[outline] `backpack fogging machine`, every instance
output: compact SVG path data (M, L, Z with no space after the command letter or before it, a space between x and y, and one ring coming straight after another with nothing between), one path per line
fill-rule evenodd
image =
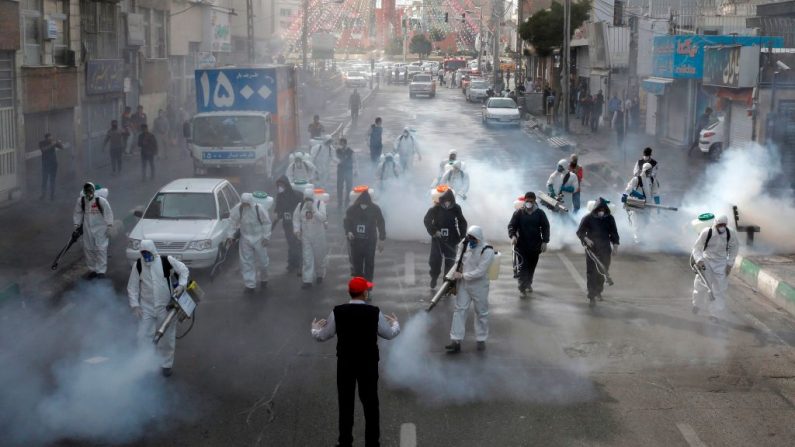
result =
M190 319L191 323L187 330L182 334L177 336L178 339L184 337L192 328L195 321L195 310L197 305L204 296L204 292L195 281L191 280L185 289L177 297L176 293L172 294L170 303L167 307L168 312L167 316L161 325L157 330L152 343L157 344L167 331L170 325L176 322L182 322L186 319Z
M689 262L691 269L696 275L702 283L706 288L708 292L710 301L715 301L715 299L712 288L704 273L706 267L700 268L697 264L694 258L691 253Z
M555 198L548 194L544 192L539 192L537 195L538 202L543 205L550 210L557 213L567 213L570 211L563 204L563 198L562 194Z
M52 264L51 267L52 270L56 270L61 259L71 247L71 246L75 244L82 235L83 231L82 225L81 225L74 229L70 236L70 238L64 247L60 250Z
M625 203L625 207L632 209L638 209L653 208L663 210L674 211L678 211L677 207L666 206L657 204L649 203L642 199L634 197L628 196Z

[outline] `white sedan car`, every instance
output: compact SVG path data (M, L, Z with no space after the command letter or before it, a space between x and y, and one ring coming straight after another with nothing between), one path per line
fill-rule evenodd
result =
M488 81L482 80L472 80L466 91L466 100L469 102L480 102L485 101L488 97L488 92L490 85Z
M513 99L504 97L493 97L488 99L482 110L482 120L485 125L494 124L502 124L519 126L521 122L519 109Z
M714 160L719 160L722 154L724 147L726 133L725 118L721 115L700 132L699 139L699 148L700 152Z
M345 82L346 87L351 88L363 88L367 86L367 78L365 73L356 71L351 71L346 73Z
M153 240L160 255L170 255L180 260L190 268L210 268L222 256L229 226L230 211L240 200L238 193L227 180L206 178L187 178L172 181L157 192L145 210L136 210L134 214L140 219L129 235L126 257L130 263L135 262L140 256L140 240L145 239Z

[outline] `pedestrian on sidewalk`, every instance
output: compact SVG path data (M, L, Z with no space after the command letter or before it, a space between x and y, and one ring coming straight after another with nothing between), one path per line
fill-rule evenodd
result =
M550 89L549 94L546 99L546 108L547 124L550 125L556 121L554 115L555 102L556 100L555 91Z
M576 213L579 211L581 203L581 189L584 175L583 168L578 163L578 156L575 154L571 154L570 158L569 171L576 176L578 180L577 184L577 188L572 195L573 212Z
M122 132L118 129L118 120L112 120L110 129L107 132L103 144L103 148L107 146L109 149L112 171L113 176L121 173L122 161L122 157L125 146L125 139Z
M440 273L446 275L454 267L456 259L455 255L457 245L463 240L468 225L461 208L455 201L455 195L451 189L447 189L426 213L423 222L427 232L432 237L431 249L429 258L430 276L430 290L435 291Z
M698 275L695 276L692 304L692 310L694 314L698 312L700 308L706 308L711 321L716 322L719 315L725 309L729 277L738 252L738 244L736 235L727 227L728 219L726 215L716 217L714 225L701 231L692 249L692 257L696 267L701 270L708 283L704 283ZM708 288L711 288L712 295L710 298Z
M616 133L616 139L617 145L619 149L623 149L623 146L626 132L625 131L625 114L623 109L619 104L619 108L614 112L613 117L613 121L612 126Z
M325 131L324 126L320 122L319 115L314 115L313 122L309 124L308 129L309 134L312 139L316 138L320 138Z
M508 225L508 234L516 255L514 268L517 272L518 288L522 296L526 297L533 291L532 285L537 264L541 253L545 252L550 239L550 226L545 212L538 207L535 193L531 191L525 194L522 208L515 211Z
M585 93L581 99L581 125L586 128L590 127L593 102L591 95Z
M357 384L365 418L365 446L378 446L380 442L380 417L377 385L379 356L378 337L388 340L395 338L400 332L400 325L395 315L386 316L375 306L368 304L369 291L375 285L361 277L353 277L348 286L350 299L349 303L336 306L326 319L313 320L311 334L318 341L325 341L337 334L337 383L339 418L338 426L339 430L338 447L349 447L353 445L353 434L355 399Z
M301 276L302 254L301 241L295 236L293 225L293 213L297 206L300 205L303 199L303 195L300 191L296 191L290 184L289 180L284 174L276 182L277 194L275 198L274 210L276 218L272 225L273 229L281 219L288 247L287 273L297 272Z
M605 269L609 269L612 254L617 254L620 241L615 220L606 201L600 197L597 202L593 202L594 208L581 221L576 234L582 243L601 263ZM606 271L600 272L594 260L586 253L587 292L587 296L591 305L595 304L595 300L602 300Z
M368 132L369 146L372 165L377 165L381 156L383 148L382 136L383 136L382 117L377 117Z
M148 117L144 110L142 105L137 106L136 112L131 117L131 123L133 131L133 144L138 145L140 135L142 131L142 126L148 126Z
M154 159L158 152L158 145L156 136L150 132L149 133L148 127L145 123L140 126L141 131L138 136L138 146L141 152L142 170L142 180L146 182L146 169L148 164L150 170L150 179L154 179L155 173L155 168Z
M374 277L374 267L376 248L379 253L383 252L386 237L384 217L380 207L374 203L368 191L364 191L347 210L344 220L344 230L349 243L349 249L351 265L351 276L362 276L370 282Z
M591 129L595 134L598 130L600 120L603 112L604 100L604 96L601 89L600 89L597 94L593 96L592 100L591 117Z
M84 254L89 271L86 279L103 278L107 270L107 251L114 218L111 207L107 199L96 194L96 189L94 183L86 182L83 187L82 193L76 202L73 213L73 223L75 229L82 227L82 234Z
M303 191L303 201L297 205L293 212L293 229L296 237L302 241L302 277L303 281L302 288L307 289L313 286L313 280L318 284L322 283L326 273L328 248L327 243L327 217L326 206L324 202L315 198L313 189L308 188Z
M362 102L361 98L358 91L355 87L349 99L349 106L351 115L352 125L356 125L358 121L359 112Z
M241 201L230 210L229 231L227 236L229 240L234 238L235 233L239 231L239 253L241 272L246 293L252 293L256 291L258 278L260 283L261 293L267 287L269 259L267 248L270 242L272 231L272 224L269 214L260 204L256 203L251 193L242 193Z
M50 133L45 133L43 140L39 142L39 147L41 154L41 175L42 181L40 200L44 200L49 188L50 201L54 201L54 192L58 166L57 157L57 150L63 150L64 146L60 140L55 140Z
M127 286L128 300L133 313L139 320L138 333L139 343L143 346L150 346L158 328L162 325L169 313L168 307L172 301L171 296L180 296L187 286L190 272L186 265L172 256L163 256L159 255L153 241L145 239L140 242L140 257L132 266ZM171 324L155 347L160 361L161 374L166 377L171 377L174 360L176 343L176 330L177 324ZM172 290L171 283L172 273L176 275L179 284Z
M339 145L336 150L337 172L337 202L338 210L342 210L343 206L347 209L350 203L350 197L349 192L353 187L353 180L358 174L357 164L354 151L348 146L346 137L339 140Z
M610 127L614 129L615 122L615 118L616 114L621 108L621 101L618 97L617 93L614 93L612 98L608 102L608 116L610 119Z
M169 141L169 133L170 135L168 119L165 112L163 109L159 109L157 118L154 121L154 132L159 150L160 153L164 159L168 159Z
M488 294L490 286L488 274L489 267L495 258L495 249L485 241L482 228L473 224L467 231L464 242L459 245L456 259L462 259L462 271L455 271L452 276L456 282L456 291L455 308L452 320L450 335L451 343L445 347L447 352L453 354L461 353L461 343L465 336L467 315L470 307L474 304L475 312L475 326L477 346L477 351L484 351L486 347L485 343L489 334L488 318L489 314Z
M133 142L131 137L133 133L133 129L131 107L125 105L121 118L121 124L122 134L124 138L124 152L129 155L132 151Z

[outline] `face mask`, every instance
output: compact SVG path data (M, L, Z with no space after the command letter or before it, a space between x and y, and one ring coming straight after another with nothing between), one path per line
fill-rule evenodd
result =
M560 166L557 168L557 172L562 173L565 171L565 168L561 166Z
M446 209L447 209L451 208L452 204L451 202L446 201L442 203L442 207Z
M366 204L360 204L360 208L363 210L366 210L368 207L368 205Z
M145 262L150 263L154 261L154 256L151 252L147 251L142 251L141 254L144 261Z
M648 161L652 158L649 156L645 156L642 158L646 161Z
M285 187L281 186L277 186L279 187L277 189L279 193L283 193L285 191Z
M605 216L605 212L603 211L599 211L598 210L597 215L599 218L603 218Z
M468 245L470 249L474 249L477 245L477 240L475 239L468 239Z
M524 207L527 209L533 209L535 206L535 202L531 202L529 201L524 203Z
M716 228L719 234L723 234L725 232L726 228L725 226L718 226Z

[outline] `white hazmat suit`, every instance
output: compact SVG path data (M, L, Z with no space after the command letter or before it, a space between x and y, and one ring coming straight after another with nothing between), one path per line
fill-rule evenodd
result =
M493 248L485 248L487 244L484 239L483 232L479 226L471 226L466 233L478 240L474 247L468 246L463 258L462 278L458 280L454 311L450 335L452 342L459 342L464 339L467 314L470 307L474 302L476 340L485 342L489 333L488 317L489 313L488 297L489 291L489 286L488 270L495 257L495 252ZM460 256L463 244L461 244L456 255L457 260ZM465 238L464 245L468 243Z
M551 174L547 183L547 192L554 198L558 198L567 194L571 197L572 194L580 189L579 180L576 174L568 171L569 161L566 159L561 159L558 164L556 171Z
M333 144L333 140L331 137L327 137L323 140L314 140L315 144L312 146L310 155L317 172L317 184L325 188L331 187L330 180L332 159L333 161L335 158L335 149Z
M171 300L172 289L168 278L164 276L163 259L159 256L153 240L142 240L140 244L140 250L149 252L154 256L151 262L140 260L141 273L138 272L138 262L133 263L128 283L127 290L130 307L134 310L140 307L141 315L138 331L138 336L141 343L151 344L157 330L164 321L168 313L167 307ZM169 368L173 367L176 339L176 321L168 329L157 345L157 350L160 357L162 368ZM178 285L184 290L187 286L189 271L185 264L168 255L167 260L170 266L170 270L178 276Z
M247 289L255 289L257 285L257 276L259 271L261 282L266 283L268 279L268 270L269 260L267 246L271 237L271 220L267 211L259 204L255 202L252 193L242 193L240 202L230 212L230 224L228 237L233 237L236 231L240 230L239 252L241 268L244 284Z
M408 127L406 127L401 134L396 139L394 143L394 152L400 156L400 163L403 170L407 172L412 169L415 156L421 160L421 156L417 140Z
M715 300L711 302L707 288L697 274L694 280L693 305L696 309L706 309L710 316L715 317L725 308L728 284L728 276L738 253L737 233L725 227L722 233L718 231L717 225L721 224L725 225L728 220L727 215L717 217L713 226L702 230L692 249L692 256L696 263L703 262L704 268L703 273L709 283Z
M454 190L457 199L466 200L470 185L470 181L468 173L464 171L462 162L457 160L453 163L452 168L447 170L442 176L438 184L445 184Z
M381 154L379 163L376 169L376 176L379 181L380 190L387 190L391 186L397 183L403 171L402 171L400 163L400 156L392 153Z
M307 160L307 156L301 152L290 155L291 161L287 168L285 174L292 185L296 182L311 183L317 178L317 170L313 163Z
M302 242L303 263L302 276L304 284L311 284L313 280L321 280L325 277L327 260L327 237L326 233L327 223L326 205L323 201L315 200L314 193L311 189L305 189L304 194L304 201L297 205L293 214L293 228L296 235Z
M113 213L110 204L105 198L95 194L89 198L82 194L75 203L73 215L73 223L75 227L82 226L83 232L83 247L87 266L91 272L104 275L107 270L107 253L111 228L114 221ZM91 184L91 190L95 190L93 184L87 183L84 188Z

